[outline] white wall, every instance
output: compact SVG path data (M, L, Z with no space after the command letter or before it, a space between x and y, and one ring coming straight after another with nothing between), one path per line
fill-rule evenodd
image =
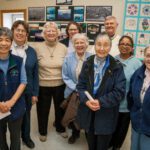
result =
M118 29L118 33L121 34L122 34L123 21L124 5L124 0L73 0L73 5L90 6L98 6L102 5L105 6L109 6L111 5L113 10L112 13L112 15L116 16L119 23ZM55 6L56 4L56 0L0 0L0 10L15 9L27 9L28 7L47 6Z

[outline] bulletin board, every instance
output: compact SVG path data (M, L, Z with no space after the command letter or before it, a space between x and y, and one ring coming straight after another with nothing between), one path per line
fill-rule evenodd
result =
M124 19L123 30L123 34L128 35L133 38L135 44L134 49L135 47L134 52L135 56L140 59L143 59L144 55L144 48L148 45L150 44L150 0L126 0L125 2Z

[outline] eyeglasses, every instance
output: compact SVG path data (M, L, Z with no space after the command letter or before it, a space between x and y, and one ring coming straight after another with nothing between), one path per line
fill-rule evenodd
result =
M132 47L132 45L130 44L120 43L119 46Z
M21 33L25 34L26 32L26 30L16 29L14 30L18 33L22 32Z
M77 31L79 29L69 29L69 31Z

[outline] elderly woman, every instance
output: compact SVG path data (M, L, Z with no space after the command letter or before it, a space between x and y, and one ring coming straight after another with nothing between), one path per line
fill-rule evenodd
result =
M19 150L21 149L20 142L20 135L21 127L23 116L25 112L25 103L24 98L22 94L26 86L27 81L26 76L25 69L24 67L22 58L19 57L11 54L10 52L10 48L12 43L12 32L7 28L3 27L1 28L0 29L0 119L0 149L3 150L9 150L7 149L15 150ZM7 125L10 133L10 148L8 148L6 137ZM11 114L8 113L10 112Z
M65 44L68 49L68 53L75 51L74 48L72 40L72 37L77 33L81 33L81 28L79 24L75 22L71 21L73 22L69 22L66 28L66 30L67 38L64 39L60 41L62 44L63 42L64 46Z
M122 63L126 79L126 93L125 97L121 102L119 108L119 114L118 121L115 133L113 135L112 140L110 145L113 146L113 150L119 150L121 147L123 143L127 133L130 120L130 113L127 107L127 94L129 90L129 87L130 79L133 74L142 64L142 62L138 59L133 56L134 45L133 40L131 37L124 35L124 37L123 35L119 41L119 45L118 45L120 53L120 54L116 56L116 59L120 61Z
M61 125L61 121L63 116L63 111L60 107L60 105L64 99L64 93L65 85L62 78L62 66L65 56L67 52L67 48L62 44L58 41L59 31L56 23L52 22L48 22L44 25L43 32L43 36L45 40L44 42L38 44L36 50L38 59L39 69L39 86L40 84L39 91L39 99L37 105L38 126L39 127L40 139L42 142L46 141L47 131L49 113L52 99L54 100L55 116L55 123L56 131L62 135L63 137L67 137L66 133L65 132L65 128Z
M72 40L75 50L75 52L69 53L65 58L63 66L62 73L63 79L66 85L65 94L64 92L64 97L66 98L74 91L76 91L76 86L78 82L78 77L80 73L83 63L91 54L87 52L86 51L86 50L88 46L88 39L84 34L78 33L73 36ZM80 133L75 127L73 123L71 123L72 129L72 134L70 138L68 139L68 143L72 144L75 143L76 139L79 137L79 133Z
M79 93L80 98L80 102L77 119L80 127L84 129L86 134L86 138L88 143L89 150L107 150L113 133L116 127L118 117L119 103L123 98L125 94L125 84L126 82L125 77L121 63L108 54L111 48L111 43L110 39L106 33L102 33L98 35L95 41L95 47L96 55L89 57L87 61L83 65L77 86L77 89ZM84 92L86 91L92 96L90 97Z
M131 122L132 128L131 146L131 150L148 150L150 145L150 46L144 49L144 63L133 75L130 82L130 87L128 95L128 107L130 111Z
M14 22L12 26L13 38L12 47L11 45L12 54L22 57L24 62L25 67L27 76L27 85L24 93L26 105L26 111L23 118L22 127L22 140L26 146L30 148L34 148L35 146L35 145L30 136L30 113L32 104L36 103L38 99L38 97L37 99L39 87L38 74L38 65L36 53L34 49L27 44L27 37L29 32L29 28L27 23L26 22L21 20L16 20L18 21Z

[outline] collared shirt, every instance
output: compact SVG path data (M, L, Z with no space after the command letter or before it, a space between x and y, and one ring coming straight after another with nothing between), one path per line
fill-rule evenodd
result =
M147 68L145 71L145 76L143 84L140 95L141 99L141 103L143 103L144 97L146 92L150 85L150 72Z
M75 50L71 39L69 39L68 52L68 53L76 51Z
M14 40L12 43L11 50L12 50L12 54L14 54L14 55L22 57L23 59L24 64L25 64L27 55L26 54L25 50L28 48L28 44L26 42L25 44L20 46L18 45L17 44Z
M81 71L83 63L85 60L85 52L84 55L81 57L80 58L76 52L76 57L78 61L76 68L76 77L78 81L78 78Z

